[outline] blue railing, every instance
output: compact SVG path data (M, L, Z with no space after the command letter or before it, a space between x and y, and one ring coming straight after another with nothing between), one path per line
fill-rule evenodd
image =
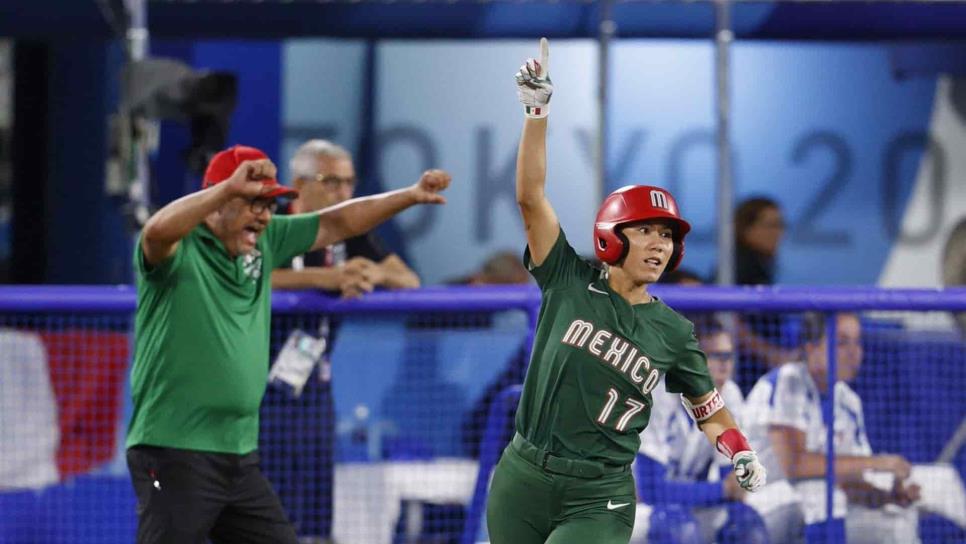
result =
M767 311L790 312L800 311L879 310L912 311L966 311L966 288L928 289L885 289L869 287L685 287L655 285L650 291L678 311ZM482 286L478 287L433 287L411 290L376 292L359 299L343 300L310 291L274 292L272 306L275 311L287 313L333 313L337 314L393 312L448 311L488 311L506 309L525 309L539 306L540 292L533 286ZM131 285L112 286L0 286L0 312L100 312L109 313L134 312L137 291Z

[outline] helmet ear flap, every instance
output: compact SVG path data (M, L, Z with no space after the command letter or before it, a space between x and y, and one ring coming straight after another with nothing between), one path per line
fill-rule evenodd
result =
M620 247L620 251L618 256L615 260L613 264L617 266L622 265L629 251L629 242L627 238L620 230L620 226L615 226L614 233L615 237L619 240Z
M609 265L616 265L623 261L627 254L629 247L629 243L626 237L618 230L619 226L615 226L597 227L595 237L596 246L595 250L600 261Z

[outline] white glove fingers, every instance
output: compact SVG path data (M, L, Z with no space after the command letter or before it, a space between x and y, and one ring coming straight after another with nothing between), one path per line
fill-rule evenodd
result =
M548 76L549 72L549 43L546 37L540 39L540 59L539 64L542 69L540 76L544 78Z
M534 79L539 79L539 69L536 64L536 59L529 58L526 62L525 66L530 77Z
M542 118L547 116L547 108L553 92L553 86L547 75L547 71L540 62L532 58L527 58L514 77L517 88L517 96L519 100L525 107L525 112L528 117L535 118ZM542 42L541 60L545 61L547 52Z

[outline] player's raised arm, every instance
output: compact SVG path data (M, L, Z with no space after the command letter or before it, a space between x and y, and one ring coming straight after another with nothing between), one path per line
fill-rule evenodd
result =
M559 235L559 223L554 211L545 194L547 112L553 88L549 75L549 46L546 37L540 40L540 60L528 59L516 75L518 98L525 107L526 117L518 150L516 170L516 197L524 223L532 264L541 265Z

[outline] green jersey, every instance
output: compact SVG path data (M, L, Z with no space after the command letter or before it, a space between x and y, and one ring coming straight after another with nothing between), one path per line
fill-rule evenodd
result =
M665 374L667 391L698 398L715 388L708 372L706 357L699 348L691 323L657 299L649 303L632 305L610 288L604 274L576 255L562 231L541 266L532 266L528 249L523 258L542 291L542 303L533 345L532 355L516 417L516 430L535 445L559 456L620 465L631 463L640 445L639 433L647 426L652 403L651 391Z
M310 248L318 233L318 215L274 216L251 253L233 258L205 225L198 226L181 240L173 256L151 269L146 268L139 238L134 252L138 297L135 319L135 349L131 380L134 409L127 436L127 447L139 444L226 453L245 454L258 448L259 406L266 386L269 361L271 270Z

